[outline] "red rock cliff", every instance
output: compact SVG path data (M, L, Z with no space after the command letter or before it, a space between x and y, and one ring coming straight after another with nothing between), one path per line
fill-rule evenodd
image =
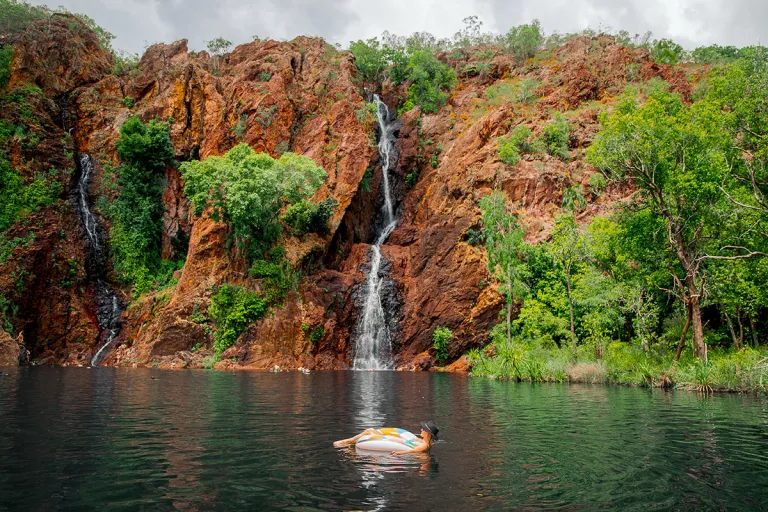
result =
M225 368L265 368L276 364L289 367L346 368L349 364L374 219L381 170L375 172L369 189L361 185L366 171L378 159L352 56L318 39L301 37L289 42L261 41L243 45L217 60L202 52L189 52L186 41L151 46L134 70L118 76L110 73L112 59L87 31L72 38L64 16L49 34L31 29L17 42L11 84L35 83L43 90L35 111L43 121L38 152L18 157L31 176L42 159L71 170L73 149L91 154L97 170L91 190L94 202L111 199L108 171L118 164L114 146L121 125L130 115L168 120L178 161L220 155L241 141L273 155L288 150L310 156L323 166L329 177L315 198L333 198L338 202L328 235L283 239L290 261L305 272L300 285L279 309L247 329L216 365ZM432 365L431 336L435 326L446 326L456 334L448 352L453 361L470 348L484 344L503 304L487 274L484 250L467 242L467 230L480 228L479 199L495 188L503 189L524 215L529 239L544 239L561 203L563 189L576 183L587 184L593 171L582 158L598 126L597 113L607 109L627 84L660 76L687 97L690 83L680 70L654 64L647 51L626 49L607 36L572 40L547 59L532 60L519 67L497 50L486 74L464 73L446 106L436 115L421 115L417 108L404 114L398 140L397 193L401 202L402 220L382 250L400 305L394 343L396 364L425 369ZM248 277L246 262L227 251L227 226L191 215L178 171L168 170L163 238L163 254L171 256L178 236L190 237L186 262L175 286L133 301L125 313L118 347L106 364L181 367L200 366L211 347L210 331L195 315L206 310L214 290L224 282L258 288L259 283ZM16 300L21 309L11 318L15 332L22 332L33 357L42 362L77 364L94 352L98 332L91 289L85 274L82 232L65 193L73 187L71 174L62 173L62 201L12 229L11 236L35 233L31 243L19 245L3 265L0 292ZM566 112L573 129L570 144L573 157L567 164L553 157L525 158L513 168L499 162L496 138L522 122L538 133L555 111ZM524 79L535 80L537 101L487 95L488 87L515 84ZM628 190L614 189L600 195L588 194L589 206L580 218L587 220L627 195ZM471 58L441 57L458 69L470 69ZM393 106L403 91L386 89L381 93ZM409 190L404 183L408 173L419 177ZM64 132L67 118L72 124L72 140Z

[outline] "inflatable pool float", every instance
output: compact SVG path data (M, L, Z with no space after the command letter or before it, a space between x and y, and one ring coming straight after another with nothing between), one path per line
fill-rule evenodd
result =
M377 434L371 434L361 437L356 443L356 449L368 451L390 452L395 451L400 451L415 448L418 444L416 441L417 437L407 430L398 428L384 428L376 430Z

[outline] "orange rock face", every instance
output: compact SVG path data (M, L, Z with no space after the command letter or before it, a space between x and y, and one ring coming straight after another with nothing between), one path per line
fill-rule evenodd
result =
M99 48L93 33L71 38L65 17L55 18L52 31L43 34L37 28L17 42L18 52L12 68L11 84L38 83L47 99L66 94L68 104L57 107L41 98L35 112L45 120L37 160L17 149L17 163L27 177L42 170L40 161L56 162L59 169L73 166L73 151L91 154L96 170L90 190L93 204L113 199L112 171L119 166L115 146L121 124L130 116L167 121L178 161L221 155L240 142L275 156L287 150L313 157L326 170L327 180L314 199L333 198L337 203L327 235L285 236L281 242L291 263L302 271L302 280L280 307L246 329L235 345L215 359L212 352L212 324L206 313L217 287L227 283L259 290L262 283L248 276L248 264L230 244L228 226L191 214L180 172L167 170L162 240L163 257L187 256L174 286L134 300L124 314L121 334L106 364L174 368L213 366L220 368L347 368L351 361L375 222L380 206L381 173L374 141L372 115L366 112L352 56L314 38L301 37L289 42L262 41L241 45L222 58L189 51L186 41L150 46L135 69L118 76L110 73L113 57ZM401 222L381 249L398 306L393 344L396 366L411 371L436 367L431 336L437 326L450 328L454 335L448 351L452 371L467 371L466 350L485 345L504 305L488 272L484 248L471 244L469 233L482 227L478 201L494 189L502 189L518 207L531 242L546 239L567 187L587 184L594 171L584 160L584 152L599 127L597 113L608 110L627 84L661 76L687 99L691 86L681 69L654 64L647 51L626 48L607 37L573 39L547 59L518 64L493 47L488 73L464 73L446 106L435 115L421 115L417 108L402 115L393 189ZM11 236L35 235L32 241L15 249L3 266L0 291L25 311L11 318L16 332L22 332L35 360L63 364L82 364L94 353L99 333L92 287L86 274L83 236L68 194L75 184L71 173L61 173L62 201L11 230ZM571 159L565 162L551 156L524 156L514 168L499 161L497 138L523 123L537 136L550 119L552 110L566 112L571 128ZM587 196L590 205L578 218L584 222L632 193L625 185ZM380 93L393 109L408 89L385 83ZM530 99L503 95L524 80L534 84ZM438 56L459 69L465 69L473 57L469 53ZM487 89L492 85L502 92L492 97ZM4 337L0 346L13 348ZM120 289L126 299L132 290Z

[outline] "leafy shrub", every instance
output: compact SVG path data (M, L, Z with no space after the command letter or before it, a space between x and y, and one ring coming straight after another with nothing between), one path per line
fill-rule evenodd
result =
M412 82L408 89L407 101L414 105L418 105L424 113L435 113L444 105L448 98L449 92L455 85L456 81L453 69L436 58L433 53L427 50L421 50L414 53L410 58L407 69L408 79Z
M262 81L266 82L271 80L272 76L270 73L266 72L260 72L258 76L259 80Z
M479 50L474 54L474 58L475 58L479 60L489 60L493 58L494 54L494 53L492 49L486 49L484 50Z
M123 76L128 74L137 72L140 59L139 55L135 53L133 54L123 51L113 53L115 60L112 70L112 74L119 76Z
M311 344L316 345L322 338L325 334L325 330L323 326L320 326L314 329L313 329L310 335L309 339Z
M607 185L607 181L603 175L603 174L598 172L591 175L589 182L589 190L594 196L599 197L605 189Z
M519 63L523 62L527 59L533 57L541 47L544 41L544 38L539 20L534 20L533 23L520 25L509 30L505 36L503 42L505 50L512 55L515 60Z
M569 212L578 212L583 211L588 206L581 186L574 186L564 189L562 204L563 209Z
M133 108L134 106L134 99L131 97L127 96L125 97L124 97L122 101L122 105L128 108Z
M542 141L548 154L552 155L564 160L570 158L569 146L570 132L570 126L566 118L562 114L557 113L552 122L546 125L542 131Z
M233 128L233 133L234 131L235 137L239 140L243 140L246 134L247 127L248 115L244 113L239 115L239 117L237 122Z
M453 334L451 330L445 327L437 327L433 332L433 347L435 350L437 360L442 364L448 358L448 346L449 342L453 336Z
M281 217L281 220L287 224L295 234L300 236L309 233L313 233L324 234L328 232L328 220L333 214L334 209L338 203L334 200L329 198L317 204L304 200L289 206Z
M277 144L276 149L275 147L275 152L278 156L278 157L290 151L290 145L289 141L285 140L283 140Z
M280 235L280 226L277 221L278 213L283 207L298 203L310 197L325 180L326 172L308 157L286 152L277 160L264 153L257 153L246 144L240 144L221 157L210 157L202 161L185 162L181 166L181 171L186 181L185 191L193 205L195 214L200 216L204 210L210 207L213 220L227 222L232 228L232 235L241 247L248 250L251 259L259 259Z
M519 160L522 153L530 153L534 152L534 147L530 140L532 136L531 130L526 125L519 125L512 130L508 136L499 138L499 159L506 164L511 166L515 166Z
M0 89L5 89L10 78L10 68L14 53L13 47L10 45L4 45L0 50Z
M527 78L519 82L518 87L518 93L516 99L522 103L527 104L531 103L534 98L536 98L535 91L540 86L539 82L533 79Z
M267 301L259 295L239 286L223 285L213 297L208 311L216 326L216 332L214 336L214 347L217 353L221 353L234 344L238 337L247 327L251 323L263 317L267 311Z
M256 119L263 128L266 129L270 126L273 120L274 115L277 110L277 105L273 105L269 107L262 106L258 108L256 112Z
M406 188L410 189L414 187L417 183L419 178L419 174L420 174L418 170L414 170L412 171L406 175L405 182Z
M482 230L470 228L466 231L465 235L465 239L466 243L473 246L477 246L482 244L484 240L483 234Z
M221 357L219 353L218 353L205 357L202 362L203 369L213 369L216 363L221 362Z
M669 39L663 39L652 42L650 49L651 54L656 62L661 64L674 65L682 61L686 58L687 53L682 46Z
M287 293L294 285L298 276L291 268L289 262L280 255L273 254L270 261L262 260L256 260L252 265L249 273L252 277L262 279L262 291L261 296L265 298L269 306L281 304Z
M38 173L31 179L24 179L12 165L7 152L11 139L19 137L20 129L5 121L0 120L0 189L3 193L0 197L0 232L7 230L14 222L41 207L49 205L57 201L61 191L61 185L56 179L55 171L48 173ZM18 99L23 102L23 97ZM25 105L21 105L22 110Z
M371 183L373 175L373 169L369 166L362 177L360 183L360 188L363 192L367 193L371 193L372 189L371 188Z

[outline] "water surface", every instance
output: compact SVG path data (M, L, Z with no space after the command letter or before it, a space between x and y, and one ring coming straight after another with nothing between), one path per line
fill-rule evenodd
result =
M768 400L731 394L705 397L692 393L575 385L534 385L498 382L446 374L378 372L326 372L318 374L192 371L98 368L26 368L1 371L0 391L0 509L53 510L113 509L118 510L251 510L268 509L307 510L535 510L546 509L581 510L610 509L633 510L768 510ZM434 418L441 427L441 439L428 455L370 457L330 447L333 440L349 436L369 426L399 426L417 431L420 419Z

